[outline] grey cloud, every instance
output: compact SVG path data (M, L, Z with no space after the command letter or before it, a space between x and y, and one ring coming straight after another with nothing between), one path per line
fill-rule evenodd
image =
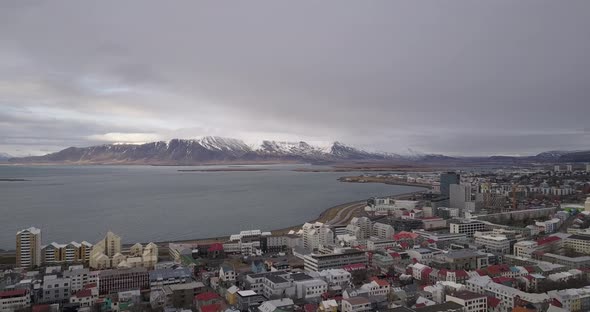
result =
M454 1L450 3L403 1L352 1L296 2L260 1L226 4L215 1L163 3L158 1L49 2L30 1L24 4L2 3L0 7L0 54L0 85L38 85L34 89L0 95L0 106L47 107L63 141L50 147L55 150L70 145L95 143L82 138L116 132L155 133L163 137L178 135L195 136L209 134L256 138L263 135L325 141L337 140L396 153L408 149L453 154L524 154L559 148L575 149L590 145L588 134L579 132L590 112L590 36L590 4L586 1L555 2L551 1ZM0 128L5 138L49 136L52 132L16 123ZM84 127L63 116L64 111L86 116L98 116L92 127Z

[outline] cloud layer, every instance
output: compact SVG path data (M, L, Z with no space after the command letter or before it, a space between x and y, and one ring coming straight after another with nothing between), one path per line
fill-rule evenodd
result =
M206 135L232 136L251 142L262 139L303 140L322 143L337 140L375 150L402 152L408 149L454 155L529 154L551 149L577 149L590 147L588 118L590 111L590 1L495 1L477 2L465 0L449 2L381 1L332 1L312 2L252 1L228 4L217 1L180 1L173 4L157 1L42 2L38 1L0 2L0 151L19 155L44 153L72 146L84 146L116 141L137 142L145 140L196 137Z

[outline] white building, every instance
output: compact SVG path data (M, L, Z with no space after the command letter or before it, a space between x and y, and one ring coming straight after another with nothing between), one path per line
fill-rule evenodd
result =
M16 232L16 262L19 267L29 267L40 266L42 257L41 252L41 230L33 227Z
M316 272L331 269L342 268L348 265L357 264L367 265L367 258L364 251L353 249L340 249L330 254L312 254L304 256L304 269L309 272L315 271Z
M25 308L29 306L31 302L30 294L28 290L24 289L15 289L13 290L0 291L0 311L4 312L5 311L14 311L18 309Z
M553 299L555 299L562 304L562 308L568 311L590 311L590 287L583 287L585 288L573 289L557 290L553 290L546 293ZM585 302L586 304L582 306L582 302Z
M319 272L320 277L324 279L328 284L330 286L339 286L343 288L343 289L349 287L351 284L351 273L343 269L327 269Z
M537 250L538 243L535 241L527 240L523 240L525 241L520 241L515 243L514 245L513 252L515 256L520 257L531 258L534 251Z
M317 250L322 246L329 246L334 245L334 234L330 227L320 222L314 223L305 223L302 228L303 236L303 247L308 250L312 251Z
M365 240L369 238L372 234L373 229L372 228L372 223L370 219L366 217L354 217L350 222L349 226L351 226L351 230L349 231L347 226L347 231L349 235L354 235L360 240Z
M70 266L67 270L63 272L63 276L70 279L70 284L71 292L76 292L83 289L85 286L89 285L94 284L98 287L98 271L91 271L87 268L85 268L81 265L77 265L75 266Z
M371 311L371 304L369 300L367 298L358 296L360 297L355 297L344 299L342 300L341 307L341 312L352 312Z
M377 222L373 224L373 227L372 236L384 239L392 238L395 233L394 229L391 225Z
M509 254L511 250L510 249L510 239L505 235L480 232L475 232L474 236L475 238L475 243L484 246L486 251L491 252L495 252L505 254Z
M452 294L447 294L446 301L449 301L457 303L463 306L465 312L487 312L487 297L484 295L468 291L460 291Z
M326 281L319 279L308 279L304 280L295 280L294 283L296 290L296 297L299 299L307 299L320 298L322 294L326 293L328 290L328 284Z
M450 233L460 234L464 233L468 237L472 237L478 231L485 231L486 227L486 224L480 221L464 219L459 221L454 221L450 223Z

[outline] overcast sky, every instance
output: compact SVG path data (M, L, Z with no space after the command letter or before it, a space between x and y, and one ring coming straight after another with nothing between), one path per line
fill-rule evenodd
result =
M454 155L476 155L491 154L524 155L554 149L590 149L590 1L497 1L391 1L36 1L0 1L0 151L16 155L41 154L72 146L85 146L115 142L141 142L212 135L234 137L253 143L263 139L300 140L323 144L336 140L369 149L405 153L408 149Z

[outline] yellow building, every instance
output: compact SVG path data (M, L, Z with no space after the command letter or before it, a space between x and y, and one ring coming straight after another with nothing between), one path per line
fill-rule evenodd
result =
M98 242L92 249L90 256L90 267L95 269L118 268L133 268L138 267L153 268L156 264L158 260L158 248L156 244L150 243L143 247L139 242L131 247L127 256L121 253L121 238L109 231L104 239Z
M42 257L41 250L41 230L33 227L16 232L16 264L20 267L29 267L40 266Z
M237 286L234 285L232 286L226 290L225 298L229 305L233 306L237 305L238 296L237 291L238 293L239 289Z

